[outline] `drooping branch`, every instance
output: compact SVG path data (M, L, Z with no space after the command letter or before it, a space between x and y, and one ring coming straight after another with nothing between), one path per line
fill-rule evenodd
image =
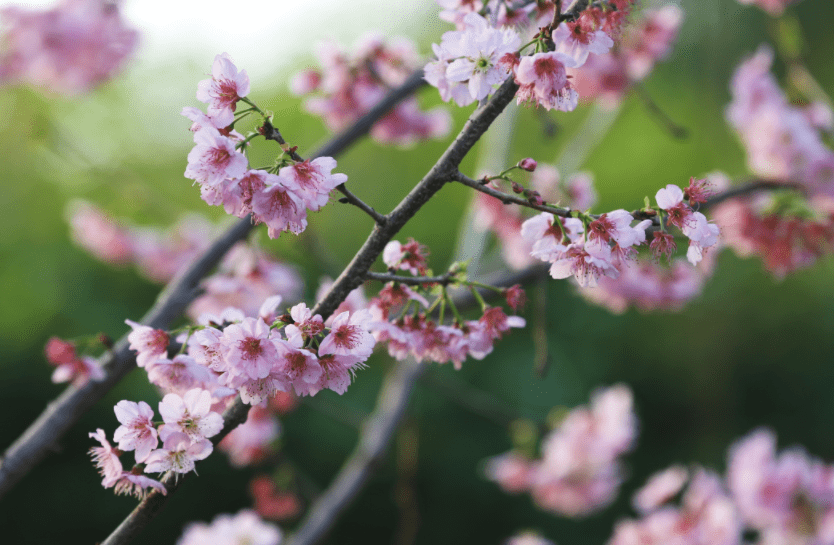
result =
M71 385L65 389L6 451L0 461L0 498L47 455L76 422L118 382L135 367L135 353L128 349L126 334L115 344L114 348L98 360L105 370L105 378L101 381L88 383L79 389ZM247 218L237 222L215 240L209 248L186 270L170 283L160 294L155 304L140 322L155 328L167 328L199 294L199 283L213 269L232 246L246 237L253 227L251 219ZM391 90L388 95L344 131L334 137L312 155L313 157L338 155L367 133L373 125L398 103L419 89L423 83L423 71L419 68L399 87Z
M572 211L570 208L560 208L544 204L537 204L523 198L500 191L488 186L486 182L472 179L457 171L453 176L453 180L469 187L498 199L505 204L516 204L536 210L550 213L565 218L571 217Z

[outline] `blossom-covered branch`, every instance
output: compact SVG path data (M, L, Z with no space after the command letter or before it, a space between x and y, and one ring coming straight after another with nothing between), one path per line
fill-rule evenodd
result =
M128 347L126 334L98 362L105 372L104 379L97 382L91 381L81 388L70 386L57 398L46 409L6 451L0 461L0 497L42 460L77 420L110 390L122 378L135 367L135 355ZM249 234L253 227L252 222L247 217L237 222L224 233L186 270L166 287L148 313L142 318L141 323L156 328L165 328L182 314L183 310L200 294L199 283L217 264L230 248ZM311 156L315 157L338 155L367 133L373 125L400 101L404 100L422 86L422 70L418 70L399 87L392 89L385 98L341 133L337 135Z

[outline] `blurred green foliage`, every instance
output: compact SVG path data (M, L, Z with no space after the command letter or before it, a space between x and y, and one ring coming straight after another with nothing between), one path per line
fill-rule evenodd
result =
M479 475L482 461L511 447L507 428L464 409L457 398L424 383L417 389L407 421L417 437L417 472L413 482L420 514L417 543L498 543L522 528L533 528L564 545L604 544L616 519L629 514L628 495L651 473L677 461L723 469L727 446L758 425L774 427L782 445L800 443L825 460L834 460L834 342L834 286L830 259L777 283L753 260L742 260L725 251L703 297L678 314L612 314L584 302L567 282L548 281L546 307L551 367L544 380L534 377L532 343L528 331L515 332L483 362L469 361L459 373L448 366L429 369L434 381L485 392L520 416L543 422L551 407L583 404L596 386L624 382L633 387L642 428L636 452L627 459L631 474L616 505L582 522L562 519L538 511L527 496L509 497ZM0 377L0 448L5 449L64 387L52 384L41 350L49 335L71 338L103 331L116 338L126 331L124 318L139 319L159 290L129 269L115 270L99 263L69 241L63 210L69 199L81 197L137 224L169 225L186 209L221 219L220 210L207 208L182 174L191 141L180 107L195 104L192 93L214 51L197 60L171 59L167 65L136 68L87 97L71 100L47 98L25 88L0 90L0 233ZM768 39L773 23L764 13L731 0L682 1L687 16L676 51L646 83L647 90L671 117L691 131L688 140L671 140L636 98L629 97L616 124L581 168L593 172L601 199L599 210L637 207L660 187L720 168L732 177L745 176L743 151L723 120L730 74L739 61ZM155 403L158 396L138 371L122 382L62 440L59 447L0 504L2 542L18 544L92 543L104 538L133 506L135 501L103 491L85 452L92 445L86 434L101 426L111 435L116 425L111 406L123 398ZM369 412L390 359L378 353L343 397L324 391L321 404L304 405L284 420L283 449L319 489L325 488L355 443L357 432L330 413ZM274 242L260 234L260 243L301 267L311 299L320 275L336 275L367 236L371 222L355 209L335 203L311 217L311 228L300 240L287 235ZM379 210L389 211L427 170L452 137L402 151L363 141L339 159L339 171L349 174L351 190ZM200 477L189 481L136 543L173 544L188 520L202 520L249 505L246 481L260 470L232 471L221 453L200 464ZM393 541L399 516L393 492L397 474L393 453L329 536L328 543L387 543ZM448 186L402 231L431 247L433 268L443 270L451 258L457 226L471 196L464 187ZM328 138L320 121L306 114L286 90L287 73L268 81L253 81L253 99L276 113L276 125L304 153ZM833 34L834 5L824 0L806 0L792 9L804 31L809 69L828 92L834 91ZM551 116L561 127L555 138L545 138L537 111L521 110L511 160L531 156L547 163L573 138L589 108ZM440 26L414 27L423 51L439 38ZM479 155L501 152L478 147L462 166L471 173ZM258 145L254 156L268 161L272 146ZM425 104L438 103L437 93L427 89L420 97ZM454 110L457 128L469 113L469 108ZM434 21L435 6L428 4L424 21Z

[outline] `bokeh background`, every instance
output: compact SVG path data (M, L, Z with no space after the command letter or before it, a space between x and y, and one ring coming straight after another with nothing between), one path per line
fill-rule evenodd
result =
M584 301L567 281L549 281L544 288L551 369L542 380L533 375L533 345L529 330L514 332L484 362L469 361L460 372L434 365L416 391L402 435L387 460L329 536L327 543L395 543L400 514L394 494L398 478L416 494L419 522L416 543L498 543L521 529L534 529L563 545L604 544L616 519L629 515L628 497L651 473L677 461L724 470L727 448L739 437L762 424L775 429L781 446L801 444L826 461L834 460L834 283L830 258L777 282L758 263L724 251L703 296L678 313L613 315ZM196 211L222 221L221 210L207 208L183 173L192 138L179 111L185 105L197 106L194 91L217 53L225 50L252 76L252 99L274 111L282 133L306 153L328 138L321 120L306 114L286 88L291 73L313 63L312 43L329 36L347 44L375 26L386 35L412 36L425 54L447 27L438 23L434 2L343 3L241 5L233 13L212 4L186 2L190 16L167 20L163 3L141 10L128 1L127 14L145 34L139 55L122 76L90 94L73 99L50 97L26 88L0 88L0 448L5 449L64 387L53 383L41 350L50 335L70 338L102 331L116 338L151 305L159 290L130 268L113 270L71 243L63 209L72 198L85 198L138 225L171 225L184 211ZM656 101L691 133L687 140L671 139L635 97L627 98L615 124L580 167L593 173L601 198L597 209L636 208L660 187L719 169L738 179L746 174L743 151L723 118L733 66L772 36L772 20L761 11L730 0L681 0L686 16L677 46L644 85ZM466 409L463 401L475 391L509 412L542 423L551 408L585 403L595 387L623 382L633 388L641 425L637 448L627 459L629 474L620 499L604 512L576 522L538 511L527 495L510 497L482 478L482 460L511 448L507 426ZM93 543L105 538L136 502L103 490L85 451L92 445L86 434L101 426L111 434L117 424L111 408L120 399L144 400L155 406L159 397L139 370L123 381L61 441L59 448L0 503L1 542L19 544ZM284 419L281 446L316 488L324 489L354 446L359 430L343 420L370 412L391 358L380 352L343 397L327 390ZM174 544L187 521L203 520L251 505L246 483L258 469L232 470L219 452L200 465L200 478L190 479L136 543ZM320 276L337 274L367 236L370 221L352 208L334 203L312 217L308 234L261 242L303 272L310 302ZM389 211L433 163L451 137L401 151L362 141L339 159L339 170L348 174L352 190L379 210ZM434 270L444 270L453 254L455 235L472 194L464 187L446 187L402 232L430 246ZM808 68L830 94L834 89L833 3L823 0L805 0L790 10L804 30ZM529 155L548 163L560 154L593 109L581 106L575 113L550 115L560 128L554 137L546 137L538 113L521 108L510 155L512 162ZM479 145L463 165L470 173L484 156L506 152ZM416 472L406 479L398 470L397 456L415 456ZM420 96L425 106L440 103L435 90L425 89ZM455 126L459 128L471 109L454 108Z

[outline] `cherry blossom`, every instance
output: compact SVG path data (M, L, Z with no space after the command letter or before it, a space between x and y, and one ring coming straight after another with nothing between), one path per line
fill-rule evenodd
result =
M91 203L80 200L73 200L67 207L67 211L73 240L100 260L115 265L123 265L131 261L133 253L133 243L127 230L100 209Z
M50 378L53 383L70 382L77 388L84 386L89 380L99 381L105 377L104 371L95 359L87 356L77 356L74 344L52 336L45 346L45 354L48 362L57 367Z
M185 531L178 541L176 545L204 545L208 543L220 545L244 544L251 545L280 545L282 538L282 533L276 526L264 522L252 511L244 510L235 515L222 514L215 517L211 524L201 523L192 523L186 527Z
M277 489L275 482L267 475L257 477L250 482L250 494L253 498L255 511L261 516L267 519L274 520L283 520L292 518L299 514L301 509L300 503L296 495L290 492L283 492Z
M118 444L120 450L125 451L135 450L136 463L143 463L152 450L158 446L158 433L153 423L154 411L147 403L141 401L137 403L125 399L115 405L114 410L116 417L122 425L115 431L113 438Z
M99 447L92 447L89 452L99 472L104 478L101 484L106 488L113 486L122 473L122 465L119 459L121 452L110 445L110 444L103 429L97 429L95 433L89 433L89 437L98 441L102 445Z
M234 141L226 136L222 135L213 126L203 126L194 135L195 147L188 153L188 165L185 172L185 177L214 189L227 179L236 179L242 177L247 170L248 162L246 156L236 150Z
M170 335L164 331L139 324L130 320L124 320L132 329L132 332L127 336L130 343L130 348L138 352L136 359L138 367L144 367L149 364L153 364L158 359L167 355L167 349L170 342Z
M316 211L322 208L327 202L331 191L347 181L347 175L339 173L335 174L330 173L336 166L336 161L331 157L319 157L311 161L307 160L281 169L279 173L282 178L291 181L287 186L295 189L296 194L308 209Z
M268 409L258 406L253 406L249 411L246 422L232 430L217 446L228 454L232 465L239 467L255 463L272 451L270 446L279 436L281 427L278 420Z
M371 316L368 310L362 310L352 313L344 312L336 316L331 326L331 332L324 338L319 348L319 355L330 354L341 356L354 356L364 361L372 353L375 341L372 335L368 332L367 327L371 320Z
M555 109L565 111L572 111L577 105L578 95L571 86L566 74L566 67L575 67L579 63L572 57L562 52L544 52L522 58L515 70L515 79L520 88L517 93L517 103L532 101L548 110Z
M273 343L269 340L270 328L262 319L246 318L239 324L232 324L224 329L221 341L228 348L222 370L230 376L226 380L232 380L236 377L242 375L252 379L264 378L269 374L271 367L277 356L277 352Z
M165 423L159 430L160 437L164 441L171 435L177 433L184 433L194 442L214 436L223 429L223 418L217 412L211 412L211 392L198 388L187 391L182 397L176 394L167 394L159 404L159 411Z
M163 448L152 451L146 460L145 473L162 473L168 471L173 471L179 473L187 473L195 469L195 462L206 458L213 450L211 442L204 438L193 443L185 433L174 432L168 435L163 444Z
M278 238L283 231L289 231L297 235L306 229L307 225L306 209L301 198L297 196L293 187L288 186L286 180L280 177L262 191L253 194L251 205L254 220L267 225L270 238Z
M231 124L234 119L234 112L238 101L250 93L250 82L245 70L238 71L228 53L221 53L215 57L212 67L212 78L206 79L199 82L196 98L200 101L208 104L208 116L212 119L214 126L225 127Z
M150 478L140 473L135 473L135 471L139 471L138 466L130 472L123 471L114 484L114 492L118 495L131 495L142 501L148 495L148 489L153 489L167 496L167 489L158 481Z
M594 30L590 19L584 12L576 22L562 22L553 33L552 38L555 44L557 52L564 53L573 58L575 62L571 67L578 67L585 63L590 52L599 55L607 53L614 46L614 41L603 30Z
M405 245L395 240L390 241L384 248L382 256L383 261L390 270L405 270L409 272L413 275L420 275L425 274L428 269L426 259L428 255L426 247L420 244L411 237Z
M215 377L205 366L198 364L194 357L180 353L171 360L164 358L158 358L147 369L149 382L168 392L184 392L195 387L202 387L209 383L217 382ZM203 350L201 354L205 358L208 354Z

